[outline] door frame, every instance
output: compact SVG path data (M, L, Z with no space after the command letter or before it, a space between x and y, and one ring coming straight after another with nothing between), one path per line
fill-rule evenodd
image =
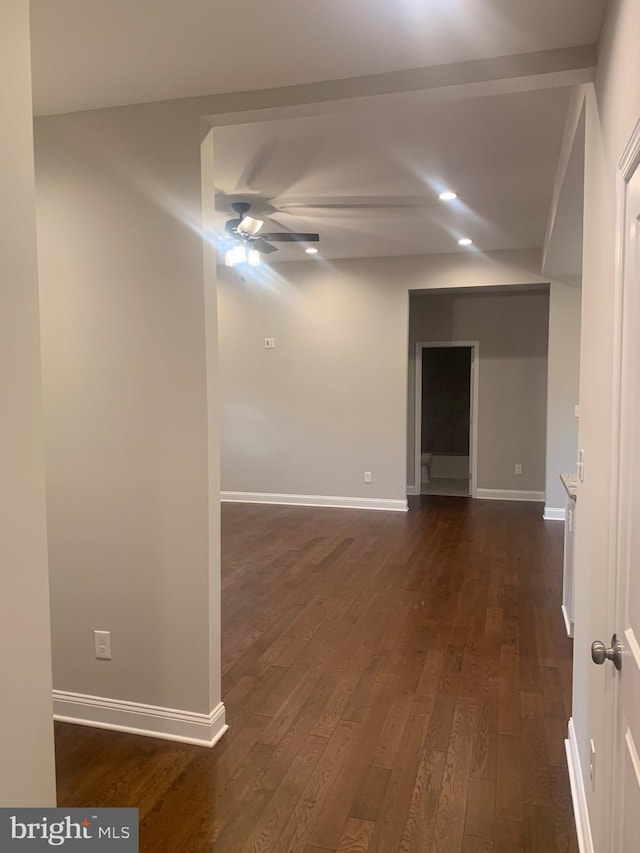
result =
M422 358L423 350L429 348L471 348L470 429L469 456L470 480L470 498L477 498L478 419L477 415L479 396L478 368L479 362L479 340L474 341L417 342L415 352L415 379L414 392L415 406L414 429L414 473L415 493L421 495L421 448L422 414Z
M614 294L613 367L612 399L613 405L611 455L611 482L609 520L609 549L607 619L612 630L619 631L621 617L620 561L620 510L625 484L622 467L621 450L622 408L624 385L624 313L627 284L625 277L626 234L627 226L627 187L630 180L640 169L640 120L638 120L617 166L616 177L616 246ZM618 783L621 733L619 729L620 680L616 672L607 667L608 687L604 705L605 712L612 724L608 727L609 737L604 785L610 796L606 815L603 835L610 845L608 849L615 850L620 842L621 814L618 806L620 789ZM637 649L629 650L637 655Z

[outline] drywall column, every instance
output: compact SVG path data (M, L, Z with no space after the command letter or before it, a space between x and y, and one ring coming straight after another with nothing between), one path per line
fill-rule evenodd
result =
M206 328L202 240L201 127L190 103L179 101L40 118L35 123L37 212L41 296L45 440L51 577L54 709L59 715L210 744L224 730L224 709L220 702L218 467L217 426L210 423L207 355L212 374L209 390L214 394L217 353L215 322L208 318ZM111 631L111 661L95 660L93 634L95 629ZM214 281L206 302L216 298Z
M0 806L49 806L55 804L55 781L51 695L51 656L42 427L40 361L29 33L29 5L27 0L4 0L0 8L0 113L4 121L0 141L0 387L2 414L0 418L0 567L1 575L0 607Z
M561 519L564 515L565 493L559 478L560 473L575 471L578 443L578 422L575 411L579 396L580 368L581 277L576 276L552 282L550 290L547 407L546 490L545 514L547 518Z

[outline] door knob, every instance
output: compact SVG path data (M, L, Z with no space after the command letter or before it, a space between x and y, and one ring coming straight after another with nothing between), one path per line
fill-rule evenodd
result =
M613 634L611 641L611 647L607 648L601 641L593 641L591 648L591 654L593 662L598 665L602 665L607 660L612 661L619 672L622 667L622 654L623 648L622 644L617 638L616 634Z

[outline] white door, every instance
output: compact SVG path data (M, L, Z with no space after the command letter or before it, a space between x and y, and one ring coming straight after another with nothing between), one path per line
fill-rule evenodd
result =
M611 853L636 853L640 848L640 166L640 123L620 165L623 181L621 194L619 232L621 251L621 287L619 303L619 373L617 411L619 423L619 440L614 467L614 482L617 486L613 518L615 577L616 586L615 601L616 612L614 625L621 652L621 670L611 668L613 707L613 775L611 812L612 826ZM614 642L606 644L613 649Z

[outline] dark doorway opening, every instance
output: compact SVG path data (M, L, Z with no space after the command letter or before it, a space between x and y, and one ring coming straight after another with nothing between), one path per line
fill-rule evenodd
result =
M422 350L422 404L420 441L421 453L421 477L420 494L459 495L469 496L470 492L470 443L471 439L472 347L458 346L425 346Z

